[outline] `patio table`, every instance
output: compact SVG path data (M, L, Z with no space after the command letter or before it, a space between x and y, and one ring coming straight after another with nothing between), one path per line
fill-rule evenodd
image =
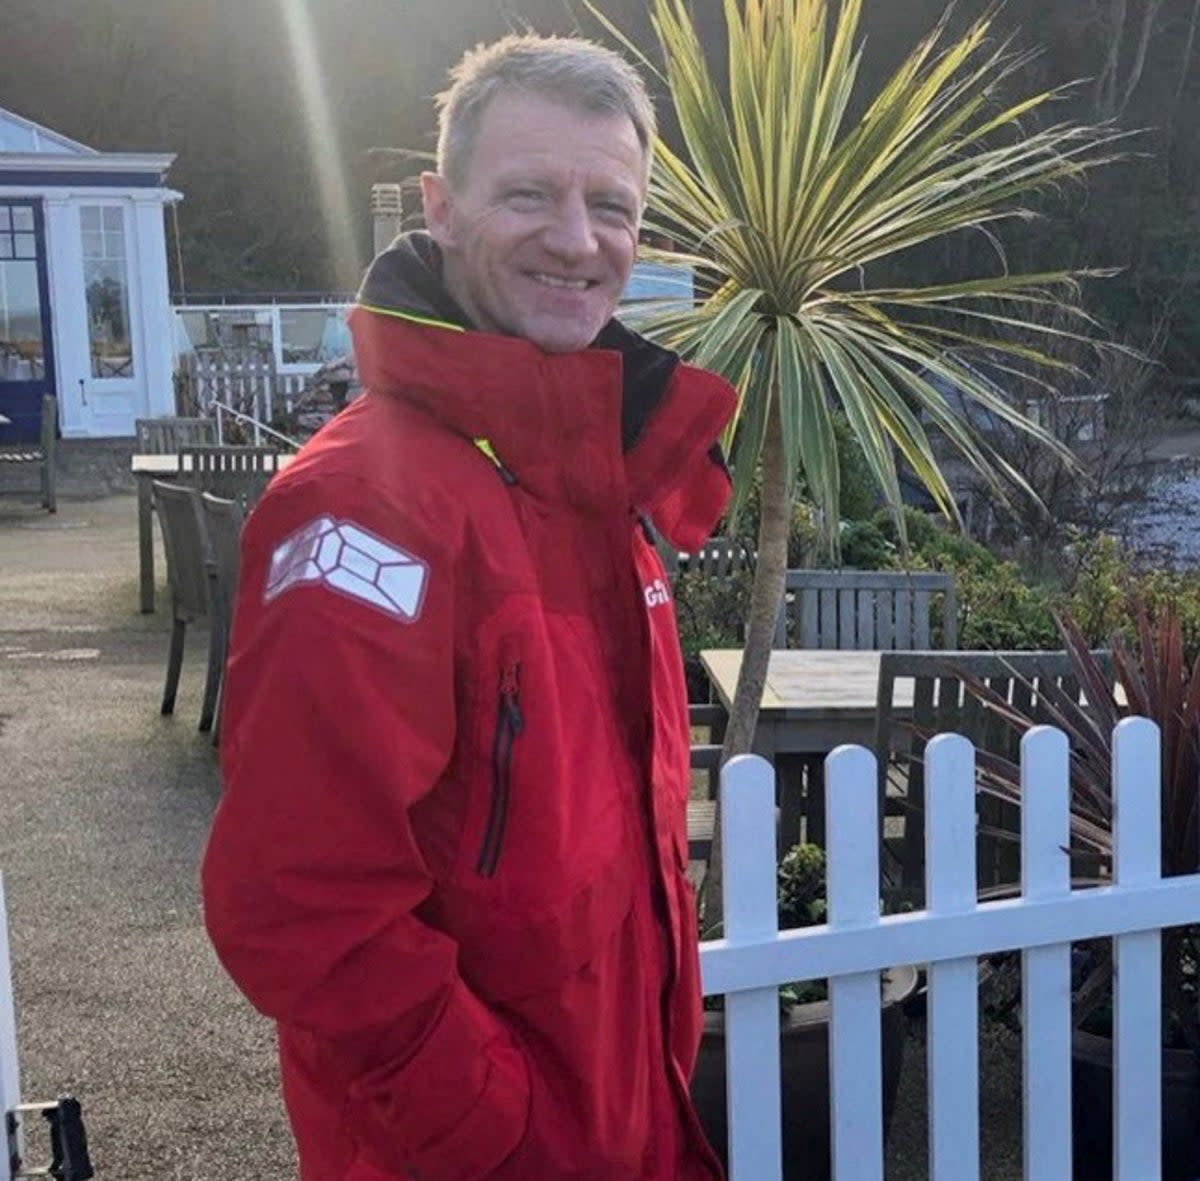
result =
M843 743L857 743L869 747L873 746L878 682L881 652L874 650L772 650L753 749L770 760L781 754L825 755ZM731 709L743 655L741 649L702 650L701 661L717 695L727 710ZM912 706L912 681L897 684L897 704L902 708Z
M807 763L814 793L808 811L808 839L823 843L824 817L820 814L822 758L842 744L851 743L873 748L881 651L875 650L837 650L781 649L772 651L752 750L775 764L780 791L781 836L798 840L805 806L803 770ZM743 655L741 649L702 650L700 659L720 702L731 711ZM900 717L912 706L912 681L897 683L895 703Z
M139 583L140 611L146 614L153 613L155 592L152 515L153 508L152 485L155 480L169 480L178 475L180 470L178 454L148 454L136 453L131 458L131 470L136 479L138 506ZM284 468L296 457L290 453L281 453L276 460L276 470Z

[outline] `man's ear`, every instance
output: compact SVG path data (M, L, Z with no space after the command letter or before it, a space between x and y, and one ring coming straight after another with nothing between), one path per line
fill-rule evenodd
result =
M453 197L448 181L440 173L425 171L420 177L424 217L426 228L437 244L444 249L454 245L453 219Z

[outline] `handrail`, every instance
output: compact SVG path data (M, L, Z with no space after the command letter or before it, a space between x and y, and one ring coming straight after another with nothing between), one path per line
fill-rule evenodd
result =
M258 419L214 398L208 405L216 410L217 434L218 443L224 443L222 411L233 416L238 421L251 425L254 432L254 443L260 444L264 433L280 441L294 450L300 450L301 443L275 430Z

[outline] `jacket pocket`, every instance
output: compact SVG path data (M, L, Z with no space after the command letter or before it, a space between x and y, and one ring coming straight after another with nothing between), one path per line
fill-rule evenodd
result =
M481 849L476 864L477 871L482 877L492 878L497 871L502 853L511 802L513 757L517 742L524 729L525 721L520 698L520 661L514 642L503 645L498 691L497 718L492 750L492 780L490 806Z

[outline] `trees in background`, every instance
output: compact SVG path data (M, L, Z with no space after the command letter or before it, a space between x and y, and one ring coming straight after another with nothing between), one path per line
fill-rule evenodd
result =
M1075 181L1111 154L1114 130L1063 123L1026 129L1059 95L1055 89L1022 93L1014 83L1025 58L994 47L992 19L983 17L955 36L942 20L887 75L861 77L862 0L725 0L726 37L722 53L703 40L686 0L651 0L650 8L682 146L657 143L646 225L679 245L676 255L694 267L699 300L662 301L630 316L644 332L735 384L740 406L725 438L734 473L736 506L758 485L759 531L743 658L725 739L725 758L751 749L784 587L794 495L801 474L816 509L827 551L836 557L839 541L841 479L836 423L843 420L904 536L899 464L906 463L949 519L959 511L930 436L936 431L984 482L998 487L1003 478L1026 490L1024 476L972 426L975 410L1054 449L1049 437L960 356L985 350L995 367L1050 378L1063 367L1052 346L1087 331L1086 317L1074 307L1077 276L1066 270L1014 273L993 257L986 266L895 284L880 279L881 264L955 234L971 231L986 238L1026 219L1029 199ZM719 852L715 852L705 904L718 906Z
M187 194L178 214L187 286L193 291L348 289L355 281L357 261L333 250L322 222L298 73L284 30L284 0L7 0L0 58L0 104L103 149L175 151L180 156L171 181ZM1200 381L1200 277L1195 244L1200 241L1200 70L1200 0L1007 0L993 27L995 37L1039 51L1010 82L1015 94L1082 80L1043 119L1116 120L1123 127L1144 129L1135 159L1044 203L1045 221L1013 227L1002 236L1012 266L1023 268L1121 266L1123 274L1089 294L1090 306L1140 341L1166 318L1162 376L1181 397ZM295 0L310 16L336 140L320 147L334 154L355 214L356 255L364 259L370 247L368 185L394 175L396 163L367 156L370 147L432 147L432 95L443 86L446 69L467 45L525 25L548 31L599 30L578 0L344 0L338 4ZM942 14L942 0L870 0L863 8L865 79L886 77L907 47ZM992 249L983 238L960 237L901 261L907 279L966 264ZM602 10L643 45L653 44L643 0L602 0ZM704 41L720 50L723 34L720 0L696 0L690 5ZM964 28L991 6L990 0L959 0L954 29ZM678 128L664 109L667 137L677 143Z

